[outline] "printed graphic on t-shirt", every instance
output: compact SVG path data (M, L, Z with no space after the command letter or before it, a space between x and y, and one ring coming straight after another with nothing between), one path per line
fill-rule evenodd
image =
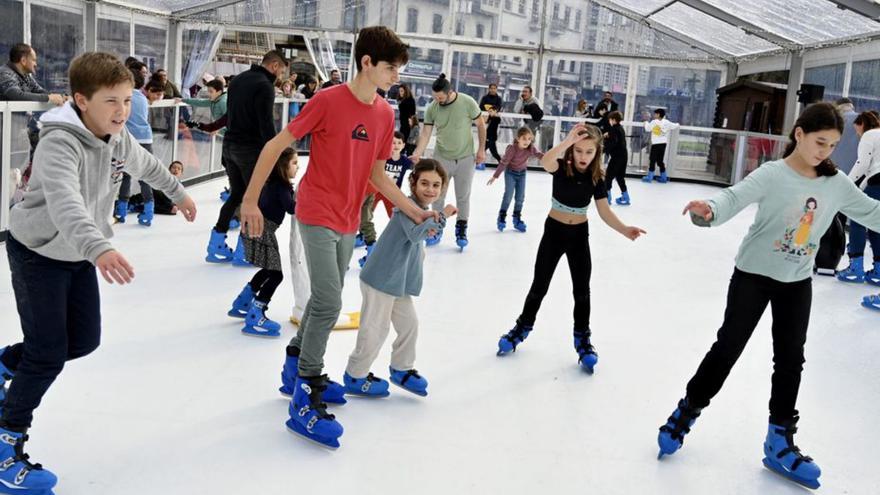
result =
M392 163L391 161L387 161L385 165L385 169L386 175L390 178L396 183L402 172L404 165L402 161L399 163Z
M801 257L806 256L812 256L818 247L817 243L810 242L811 230L818 205L818 201L815 198L811 197L806 200L799 218L797 225L791 225L787 227L782 240L777 240L774 245L774 251L786 254L786 259L792 261L799 262Z
M662 126L660 125L654 125L652 129L652 135L657 136L661 136L662 134Z
M123 173L125 168L125 164L126 160L119 160L114 157L111 160L111 180L113 184L121 182Z
M362 124L358 124L352 132L352 140L358 140L362 141L369 142L369 138L366 127Z

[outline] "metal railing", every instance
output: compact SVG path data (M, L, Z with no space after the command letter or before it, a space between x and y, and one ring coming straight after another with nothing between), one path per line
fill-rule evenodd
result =
M780 158L787 139L781 136L708 128L682 126L670 135L665 162L669 176L674 179L704 182L725 186L735 184L765 161ZM211 120L207 110L176 103L172 100L162 100L149 107L151 125L153 129L153 152L165 165L176 159L184 164L183 184L191 184L222 174L223 168L221 163L222 139L221 133L207 133L186 127L185 121L193 119L205 122ZM27 102L0 102L0 158L2 165L0 176L0 204L8 206L0 209L0 234L8 229L8 207L16 195L22 192L17 188L19 179L30 163L31 146L38 130L36 123L40 113L53 108L50 104ZM574 125L585 120L579 118L546 116L539 122L531 122L525 114L502 113L497 144L502 156L507 145L514 142L517 130L524 125L532 128L536 136L535 145L545 151L560 142ZM634 175L647 173L650 137L640 122L623 122L628 139L629 162L627 172ZM273 118L278 132L296 114L307 101L287 98L276 98ZM297 143L298 151L307 152L309 143L308 138ZM433 136L427 148L433 150ZM419 115L423 114L425 108L419 108ZM488 155L490 165L494 160Z

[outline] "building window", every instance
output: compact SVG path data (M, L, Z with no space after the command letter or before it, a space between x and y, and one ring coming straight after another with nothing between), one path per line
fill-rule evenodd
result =
M464 23L460 18L456 23L455 34L458 36L463 36L464 34Z
M571 14L571 8L569 7L565 7L564 19L564 23L566 27L568 27L570 22Z
M509 42L509 36L506 35L502 35L501 38L502 42Z
M349 30L353 31L358 29L365 24L365 6L363 0L344 0L343 21L343 28Z
M512 11L512 0L505 0L504 5L504 9L508 11Z
M476 29L476 37L482 39L484 36L484 25L480 24L477 24Z
M526 71L528 72L532 72L534 67L534 63L533 59L529 58L527 61L526 67Z
M432 29L432 33L437 34L442 34L443 30L443 19L442 15L438 14L434 14L433 16Z
M579 9L577 9L575 15L575 22L574 29L579 31L581 22L582 16L582 11Z
M558 62L557 69L558 73L559 71L560 73L565 71L565 61L561 59Z
M313 27L317 26L317 0L295 0L294 2L293 9L294 25L298 26Z
M526 0L519 0L518 10L519 14L523 14L524 15L526 11Z
M569 68L569 72L575 73L576 63L575 61L574 61L570 61Z
M417 32L418 24L418 10L414 8L408 8L407 11L407 32Z
M560 9L560 5L558 2L554 2L553 7L553 13L552 17L555 21L555 19L559 19Z

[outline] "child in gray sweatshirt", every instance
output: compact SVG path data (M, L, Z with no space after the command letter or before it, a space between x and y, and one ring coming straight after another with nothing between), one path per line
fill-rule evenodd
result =
M100 305L96 266L108 283L128 284L135 275L130 264L109 242L112 232L109 220L124 171L167 193L189 222L195 220L195 205L178 182L159 161L140 146L124 127L130 108L133 83L130 71L111 53L85 53L70 64L70 82L73 101L43 114L41 137L34 156L33 174L23 200L12 208L6 248L24 341L0 350L0 402L5 401L0 419L0 459L4 459L0 482L8 488L30 493L50 491L57 481L56 475L29 461L23 449L35 410L66 362L86 355L98 348L101 328ZM5 380L12 380L8 392L4 390Z

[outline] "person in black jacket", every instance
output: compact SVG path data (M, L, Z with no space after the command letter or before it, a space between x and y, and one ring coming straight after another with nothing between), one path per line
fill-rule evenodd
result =
M488 93L481 98L479 105L481 110L488 113L488 123L486 144L486 148L496 160L500 163L501 157L497 149L498 128L501 122L501 118L497 115L502 109L503 101L497 93L497 84L491 82L488 87Z
M410 118L416 114L416 104L408 84L401 83L398 88L398 93L397 97L399 116L399 130L404 136L404 142L408 143L411 130ZM414 150L414 146L411 147L405 154L408 155Z
M223 140L222 161L230 183L230 196L221 208L217 223L212 231L207 250L206 261L219 263L233 261L234 253L226 244L226 233L229 227L229 223L240 204L263 146L276 135L273 112L275 94L274 83L287 69L289 62L280 51L272 50L264 56L261 65L252 65L250 69L236 76L228 86L226 125L227 130ZM239 259L244 261L244 246L240 237L235 253Z
M625 176L628 158L625 130L620 124L622 120L622 114L618 111L614 111L607 115L608 125L608 132L604 134L604 146L609 157L606 173L605 183L608 189L608 202L611 203L611 191L614 179L616 180L621 191L622 195L616 199L616 203L620 205L630 205L630 200L625 181Z

